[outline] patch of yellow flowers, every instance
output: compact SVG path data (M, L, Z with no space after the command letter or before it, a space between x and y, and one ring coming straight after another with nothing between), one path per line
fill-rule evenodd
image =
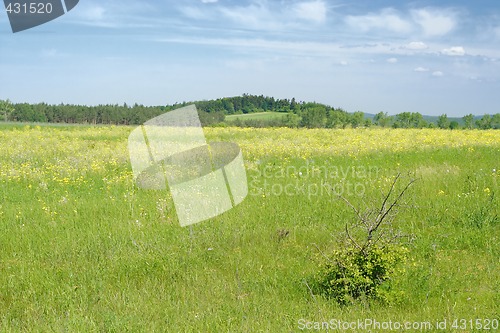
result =
M38 183L42 187L51 182L57 183L62 185L87 183L89 175L99 175L111 182L130 178L131 173L123 172L129 162L126 147L129 128L111 127L90 127L58 128L34 126L6 130L0 130L0 180L15 181L21 181L26 180ZM116 172L121 164L121 172Z
M500 131L496 130L482 131L478 130L456 131L433 129L384 129L380 128L360 129L341 129L337 130L325 129L301 129L279 128L253 129L247 128L213 128L205 130L210 138L235 141L240 145L247 159L251 160L269 156L281 158L310 158L316 156L348 156L353 158L378 151L389 152L397 152L411 150L420 150L444 147L468 147L473 150L475 146L493 146L500 147Z
M132 183L132 175L127 147L127 137L134 128L109 126L95 127L56 127L25 126L24 128L6 129L0 130L0 181L35 181L42 186L50 181L63 185L74 184L85 184L90 177L97 177L107 184ZM500 147L500 131L491 130L487 131L472 130L466 131L454 131L431 129L346 129L342 130L271 128L261 129L239 128L204 128L208 141L231 141L239 144L246 160L253 161L266 157L280 158L284 164L292 158L301 158L305 159L317 156L348 156L355 159L359 156L378 151L393 152L428 149L440 147L467 147L471 150L478 146L489 146Z

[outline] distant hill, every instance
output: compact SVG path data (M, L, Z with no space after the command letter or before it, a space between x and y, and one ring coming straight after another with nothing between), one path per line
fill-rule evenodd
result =
M392 116L382 115L384 119L380 120L380 114L375 115L359 111L350 113L340 108L336 108L322 103L298 101L294 98L290 99L277 99L269 96L244 94L240 96L217 98L219 99L178 103L161 106L147 106L136 104L132 105L122 104L90 106L65 104L51 105L44 103L33 104L25 103L12 103L0 100L0 119L6 121L74 124L92 124L137 125L164 113L191 104L195 104L199 111L200 120L204 126L228 124L238 126L263 127L281 126L290 127L325 128L367 127L373 124L386 127L414 128L431 127L436 127L439 117L405 112ZM474 116L472 125L483 129L492 128L500 128L500 113L491 117ZM458 128L464 125L463 119L458 117L449 117L447 122L451 128Z

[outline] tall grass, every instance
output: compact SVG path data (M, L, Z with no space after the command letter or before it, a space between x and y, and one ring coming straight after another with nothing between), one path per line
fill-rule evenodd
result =
M416 131L379 133L375 130L363 131L252 130L220 129L207 130L208 139L233 141L241 144L246 160L251 193L243 203L223 215L185 229L178 225L173 204L168 192L140 190L133 185L125 143L131 127L63 128L8 127L0 132L0 330L7 332L69 331L74 332L297 332L300 319L314 322L335 319L350 321L372 318L378 321L428 321L483 318L498 319L500 299L500 239L498 185L500 134L490 132L484 137L474 132L448 132L448 145L438 130L428 132L428 148L406 147L399 149L402 140L413 141ZM399 226L406 232L415 235L406 272L391 284L401 292L397 304L390 306L364 300L346 308L312 294L304 281L318 270L317 249L331 249L347 221L355 218L347 206L330 193L313 191L326 181L331 185L353 183L362 185L363 191L350 196L351 201L359 204L380 198L398 172L410 172L420 179L410 193L407 209L398 216ZM336 142L316 143L322 135L326 140L333 135L352 135L356 140L349 149ZM362 149L368 140L379 135L394 139L378 149ZM293 137L291 144L305 156L285 154L283 135ZM278 192L288 184L307 189L288 195ZM374 171L363 177L360 172L369 168Z

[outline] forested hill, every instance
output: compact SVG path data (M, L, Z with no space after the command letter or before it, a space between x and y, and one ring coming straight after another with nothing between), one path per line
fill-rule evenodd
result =
M0 120L31 122L66 123L132 125L141 124L154 117L175 109L191 104L195 104L200 112L200 117L204 124L210 124L223 122L226 115L245 114L263 112L275 112L300 114L305 108L317 107L327 111L334 110L331 107L317 103L296 102L294 98L290 99L277 99L270 97L245 94L241 96L221 98L214 100L177 103L163 106L147 106L136 104L132 105L122 104L89 106L66 104L51 105L44 103L33 104L23 103L11 103L7 101L0 101ZM346 114L344 110L337 110Z
M240 96L221 98L215 100L195 102L196 106L201 110L209 113L222 111L225 115L242 114L261 112L288 112L292 110L298 110L305 103L303 102L297 103L293 97L291 100L285 99L276 99L273 97L269 97L261 95L260 96L244 94L245 95ZM323 105L325 107L329 106Z
M0 120L19 122L35 122L54 123L136 125L141 124L148 120L171 110L192 104L197 106L202 124L206 126L210 125L229 124L236 126L266 127L273 126L319 128L325 128L367 127L373 125L398 128L413 128L434 127L455 129L460 128L478 128L483 129L500 128L500 114L476 117L471 114L460 118L449 118L444 114L431 121L420 113L403 112L391 117L383 112L369 116L360 111L349 113L342 109L318 103L298 101L294 99L276 99L272 97L243 94L242 96L220 98L214 100L178 103L162 106L147 106L136 104L86 106L65 104L51 105L44 103L33 104L23 103L11 103L7 100L0 100ZM243 115L264 114L267 117L248 117Z

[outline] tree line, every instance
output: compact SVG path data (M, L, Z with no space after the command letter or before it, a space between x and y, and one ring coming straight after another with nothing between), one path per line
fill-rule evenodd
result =
M384 127L403 128L427 128L454 129L500 129L500 112L492 116L487 114L480 117L469 114L459 118L450 118L445 114L441 115L434 120L427 120L419 113L414 113L406 112L400 113L394 116L388 116L387 113L381 112L374 116L373 120L374 124Z
M5 121L80 124L92 124L139 125L150 119L169 111L194 103L197 107L201 121L204 126L227 124L224 119L228 115L248 114L260 112L274 112L281 113L279 116L264 120L250 119L245 120L239 118L229 123L234 126L253 127L289 127L328 128L367 127L374 126L400 128L419 128L436 127L446 129L472 128L485 129L500 129L500 114L482 116L478 118L470 114L461 118L459 123L456 119L448 118L445 113L434 120L426 119L421 113L404 112L391 116L384 112L380 112L374 116L366 115L360 111L350 113L340 108L335 108L321 103L297 101L294 99L277 99L273 97L244 94L242 96L228 97L205 101L177 103L163 106L146 106L138 104L131 105L123 104L89 106L68 104L51 105L46 103L31 104L27 103L12 103L8 100L0 100L0 118Z

